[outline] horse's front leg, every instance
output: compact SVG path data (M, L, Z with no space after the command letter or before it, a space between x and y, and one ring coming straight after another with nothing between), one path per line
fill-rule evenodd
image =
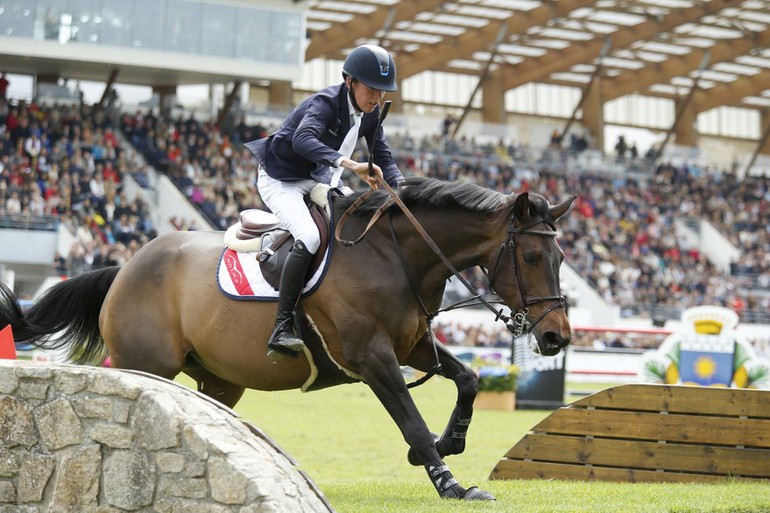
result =
M454 498L470 500L494 500L493 496L487 492L476 487L466 489L457 482L437 451L433 436L417 408L409 392L398 362L391 346L384 344L369 346L360 358L360 371L369 386L381 402L400 429L405 440L410 447L411 459L410 464L424 466L439 495L443 498Z
M430 335L426 332L415 347L405 363L414 368L428 373L437 364L436 353L438 354L438 362L441 366L440 375L455 382L457 389L457 402L443 434L436 443L437 451L442 458L448 455L459 454L464 451L466 436L473 414L473 403L477 394L478 379L476 373L461 361L442 344L437 342L435 352ZM410 463L414 456L411 450L409 455Z

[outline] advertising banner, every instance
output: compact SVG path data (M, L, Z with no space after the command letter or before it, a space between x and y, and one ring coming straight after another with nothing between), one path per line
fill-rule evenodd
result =
M535 354L528 348L526 335L513 340L513 363L519 367L520 371L519 377L517 382L516 403L518 409L556 409L564 405L566 362L566 349L553 357L547 357Z

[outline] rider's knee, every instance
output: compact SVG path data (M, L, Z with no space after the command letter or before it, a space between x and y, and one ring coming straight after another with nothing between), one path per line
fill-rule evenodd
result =
M320 240L320 236L317 231L313 233L309 232L297 237L297 241L301 242L309 253L314 254L318 251L321 242Z

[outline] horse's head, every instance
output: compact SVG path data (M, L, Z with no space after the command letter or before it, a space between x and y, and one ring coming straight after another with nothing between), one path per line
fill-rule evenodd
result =
M526 192L510 198L506 239L491 256L489 264L491 286L512 311L513 318L509 328L517 335L529 334L535 337L536 343L530 337L530 347L534 352L548 356L554 356L570 343L572 334L566 311L566 301L560 290L559 270L564 255L555 239L556 235L555 222L566 213L574 200L574 196L555 206L551 206L542 195Z

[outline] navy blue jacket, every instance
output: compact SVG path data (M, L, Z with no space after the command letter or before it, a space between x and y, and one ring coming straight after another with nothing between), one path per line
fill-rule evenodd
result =
M351 126L346 84L342 83L320 91L301 102L285 120L279 129L268 137L245 143L269 176L282 181L293 181L310 178L322 183L330 184L335 160L343 156L338 151ZM394 188L403 177L394 160L381 130L373 149L374 161L382 170L385 181ZM373 112L364 114L359 129L359 138L364 137L369 148L376 128L380 111L378 106Z

